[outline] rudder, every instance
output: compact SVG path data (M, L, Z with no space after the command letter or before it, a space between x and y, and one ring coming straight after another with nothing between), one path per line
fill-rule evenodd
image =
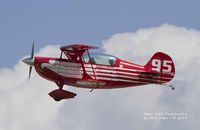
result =
M166 54L161 52L158 52L154 54L150 60L145 66L146 71L151 73L155 73L161 75L161 76L165 76L169 77L170 80L169 81L174 77L175 73L175 68L174 63L171 57Z

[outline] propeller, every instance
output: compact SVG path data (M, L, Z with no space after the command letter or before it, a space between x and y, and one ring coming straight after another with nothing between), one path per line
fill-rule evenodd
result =
M32 69L32 68L34 65L34 41L32 45L31 57L24 59L23 62L30 66L29 69L29 80L30 80Z

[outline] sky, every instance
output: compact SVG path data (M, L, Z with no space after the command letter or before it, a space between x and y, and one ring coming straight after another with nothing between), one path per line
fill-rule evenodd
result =
M112 35L116 33L129 32L133 32L141 28L145 28L159 26L165 23L181 26L189 28L200 29L199 7L200 3L198 0L170 0L166 1L160 0L117 0L63 0L56 1L54 0L20 0L14 1L4 0L0 0L0 41L1 48L0 49L0 58L5 61L0 63L0 67L3 68L12 67L19 59L25 55L29 55L31 46L34 40L36 45L36 51L48 44L56 44L63 45L75 43L86 43L94 45L101 46L102 41L107 39Z
M1 0L0 3L0 46L0 100L1 104L0 111L0 130L45 130L43 129L53 130L57 129L62 130L68 129L75 130L91 130L114 129L119 130L123 129L130 130L136 129L145 130L148 128L150 130L175 130L179 129L188 130L199 130L200 115L199 111L200 107L199 95L200 91L199 73L198 69L200 65L200 20L198 12L200 12L199 3L197 0L186 1L172 0L165 1L157 0L151 0L147 1L141 0L105 1L87 0L83 1L73 0L65 0L53 1L55 0L31 1L20 0L11 2ZM169 83L176 87L175 92L167 87L155 85L149 85L140 87L109 90L96 90L90 94L88 89L81 89L65 86L65 89L77 93L76 98L59 102L56 102L49 97L48 93L57 88L56 85L42 78L33 70L30 83L28 80L28 66L21 62L22 59L30 54L32 43L34 40L36 48L35 55L50 56L58 56L60 52L59 49L60 45L68 45L72 43L87 43L98 46L106 53L112 54L124 59L143 65L148 61L155 52L160 51L164 52L170 55L174 61L176 68L176 74L174 79ZM146 113L166 113L185 113L184 119L150 120L144 119Z
M158 51L164 52L172 57L176 67L176 73L174 78L170 83L165 86L155 85L149 85L130 88L106 90L95 90L91 93L86 89L76 88L69 86L65 86L64 89L78 94L74 99L64 100L60 102L56 102L47 94L58 88L55 84L42 78L33 70L30 82L28 80L28 66L18 60L13 68L0 69L0 100L1 104L0 111L0 130L42 130L46 129L51 130L63 130L67 129L76 130L93 130L112 129L119 130L123 129L130 130L136 129L145 130L169 130L167 129L175 130L179 129L188 130L199 130L200 115L199 111L200 107L199 96L200 90L199 71L197 71L200 65L200 43L200 31L183 27L168 24L164 24L156 27L141 29L134 32L126 32L113 35L102 43L102 47L106 53L114 54L122 58L142 65L146 64L154 53ZM36 55L51 56L55 56L59 55L59 45L47 45L36 52ZM166 113L172 113L183 114L179 116L169 116ZM174 91L166 86L171 84L175 87ZM153 119L147 114L154 114ZM154 115L165 113L163 116Z

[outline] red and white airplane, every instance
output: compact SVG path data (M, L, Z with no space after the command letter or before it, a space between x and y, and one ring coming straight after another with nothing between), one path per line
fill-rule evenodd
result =
M108 89L130 87L139 86L143 85L152 84L158 84L162 85L172 80L175 74L175 67L171 57L161 52L156 52L146 65L140 65L136 64L123 60L111 55L98 53L90 53L89 50L92 49L96 49L97 47L87 45L79 44L75 44L67 46L63 46L60 48L61 52L60 58L40 57L34 57L34 45L33 43L31 57L23 60L24 63L30 65L29 76L29 80L31 74L32 66L34 66L36 71L40 76L57 84L59 88L49 93L49 94L54 100L59 101L63 99L74 98L76 94L62 89L64 85L66 85L83 88L93 89ZM169 86L173 89L175 87Z

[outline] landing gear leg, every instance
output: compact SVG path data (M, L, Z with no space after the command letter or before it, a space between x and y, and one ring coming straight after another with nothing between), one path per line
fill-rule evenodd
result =
M65 90L63 90L64 83L60 83L56 82L56 83L59 88L60 89L57 89L49 93L49 97L50 95L55 101L59 101L65 99L73 98L77 95L76 94Z
M165 87L169 87L173 90L176 90L174 89L176 88L171 85L166 85L160 84L160 85Z
M57 82L56 81L57 86L58 86L60 91L64 90L63 89L64 84ZM56 101L61 101L63 98L59 96L55 96L53 99Z
M63 83L56 82L56 83L59 88L59 90L62 90L64 85Z

